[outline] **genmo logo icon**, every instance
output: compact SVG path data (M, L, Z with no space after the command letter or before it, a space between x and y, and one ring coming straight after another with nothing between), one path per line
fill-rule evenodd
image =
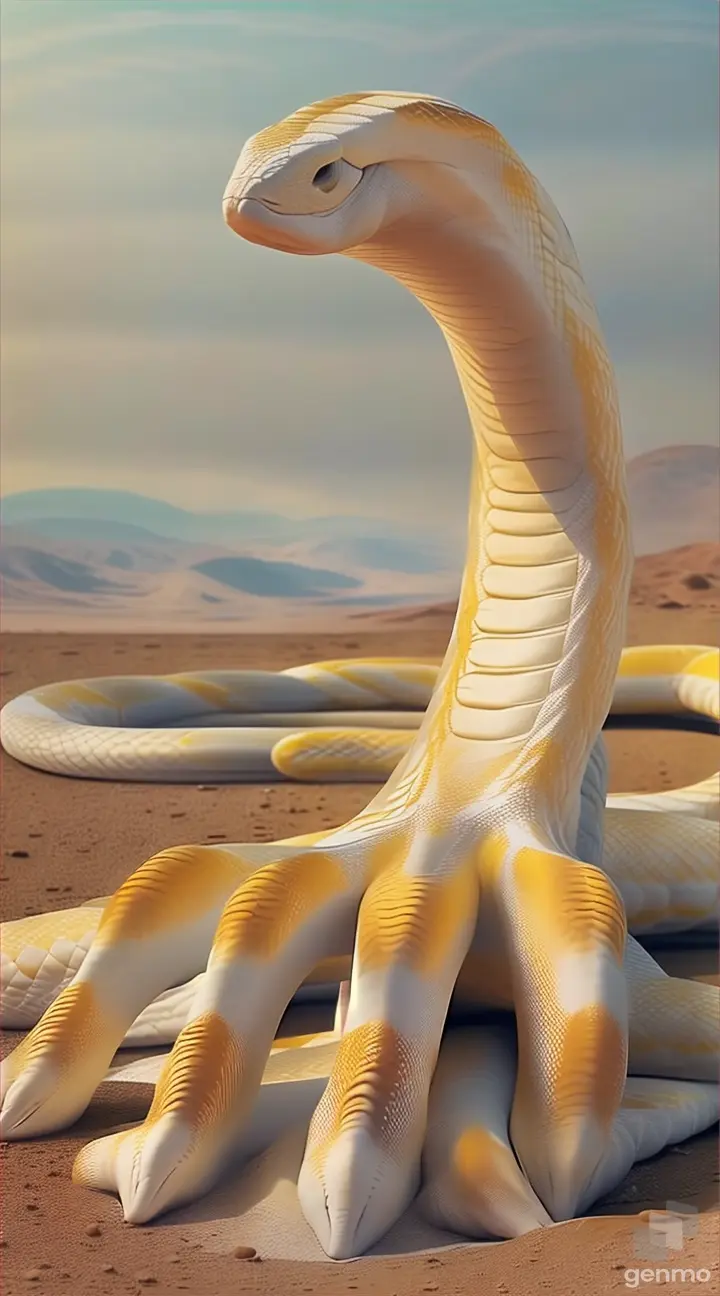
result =
M655 1263L651 1266L626 1268L624 1275L625 1286L632 1290L646 1284L705 1285L710 1283L713 1275L709 1268L694 1268L681 1265L677 1261L686 1241L696 1235L698 1228L698 1213L695 1207L682 1203L667 1201L665 1210L644 1212L634 1233L635 1251L637 1258Z

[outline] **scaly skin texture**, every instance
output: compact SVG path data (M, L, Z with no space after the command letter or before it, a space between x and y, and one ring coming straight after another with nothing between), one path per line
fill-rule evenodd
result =
M162 676L118 676L45 685L11 699L0 711L0 737L7 752L25 763L49 772L96 779L180 782L257 780L384 781L411 747L438 679L440 662L406 658L354 658L312 663L278 672L255 671L191 672ZM609 714L629 724L632 717L671 716L696 726L691 715L709 720L718 712L718 651L699 645L666 645L626 648L622 653ZM670 797L681 812L713 818L718 801L718 775L691 789L617 801L618 805L669 806Z
M500 1042L487 1065L501 1076L489 1097L513 1090L507 1106L477 1103L471 1125L427 1147L432 1215L469 1232L507 1236L577 1213L607 1179L608 1155L617 1142L627 1064L645 1074L708 1081L712 1078L717 997L710 988L671 980L626 935L626 914L618 890L601 866L601 806L588 791L619 662L631 565L620 425L612 371L569 235L549 198L500 134L483 120L429 97L388 93L343 96L306 108L247 142L223 201L227 225L248 241L303 255L339 252L380 268L407 286L435 318L449 346L467 403L474 445L467 558L456 624L423 721L381 792L349 824L309 840L280 844L259 870L239 849L180 848L162 853L137 870L108 903L78 973L11 1057L4 1071L3 1135L17 1138L62 1127L80 1115L134 1020L154 998L207 965L142 1127L85 1148L75 1168L78 1181L119 1191L126 1219L140 1223L208 1188L252 1108L282 1012L298 987L322 965L352 955L349 990L339 1012L340 1037L328 1084L312 1120L298 1187L304 1211L328 1256L356 1256L383 1235L418 1190L431 1086L451 995L463 979L473 999L515 1009L517 1062ZM456 1065L467 1078L477 1064L470 1049Z

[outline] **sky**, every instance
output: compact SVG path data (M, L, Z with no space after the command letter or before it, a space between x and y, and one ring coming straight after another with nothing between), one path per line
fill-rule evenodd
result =
M337 258L296 258L241 243L222 223L220 198L245 138L306 103L348 90L420 90L453 100L497 125L550 192L573 234L616 367L628 457L668 443L716 443L720 418L718 383L718 155L717 0L342 0L130 3L119 0L3 0L0 19L2 371L1 493L69 485L131 489L188 507L270 509L302 517L344 512L407 522L431 514L434 527L451 526L464 516L469 458L469 427L449 357L433 322L403 288L367 267Z

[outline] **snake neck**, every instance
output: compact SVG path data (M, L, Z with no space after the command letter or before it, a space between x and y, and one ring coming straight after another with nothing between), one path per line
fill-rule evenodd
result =
M480 234L465 219L417 220L389 228L375 243L352 252L401 281L432 314L447 340L466 402L474 439L467 552L457 615L438 683L417 742L387 789L391 799L399 788L430 784L453 806L476 795L522 798L528 813L548 819L556 834L572 836L577 824L580 786L589 753L607 714L623 640L631 558L620 426L613 374L568 234L553 208L556 238L563 248L532 249L487 216ZM538 186L545 221L550 203Z

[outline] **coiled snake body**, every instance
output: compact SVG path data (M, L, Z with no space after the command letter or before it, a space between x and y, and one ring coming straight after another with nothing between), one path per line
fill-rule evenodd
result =
M469 1237L509 1236L580 1213L640 1158L714 1120L718 990L666 976L632 935L710 927L716 922L717 780L655 797L606 799L601 729L609 710L718 718L718 653L699 646L621 650L631 565L620 425L612 371L570 237L549 197L494 126L450 104L421 94L369 93L342 96L305 108L247 141L224 196L226 224L246 240L306 256L338 252L375 265L404 284L434 316L451 351L470 415L474 449L467 556L457 617L443 663L382 660L321 663L287 671L81 681L35 689L4 708L1 741L16 758L53 772L114 778L181 779L257 777L388 779L364 811L342 827L264 846L174 847L148 860L105 902L4 925L2 1021L33 1028L3 1066L2 1136L19 1139L67 1126L85 1109L120 1043L174 1041L144 1125L89 1144L75 1163L78 1182L119 1192L126 1220L142 1222L208 1189L252 1108L285 1006L301 986L341 982L328 1083L311 1122L298 1187L302 1208L328 1256L358 1255L383 1235L418 1191L427 1216ZM472 1026L443 1032L452 995L457 1003L513 1009L514 1027ZM301 1076L318 1051L283 1047L283 1065Z

